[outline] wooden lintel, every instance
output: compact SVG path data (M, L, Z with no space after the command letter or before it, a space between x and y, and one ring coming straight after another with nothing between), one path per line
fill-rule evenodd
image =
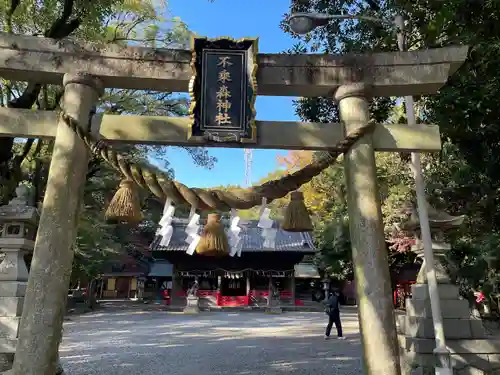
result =
M217 143L202 141L188 141L187 137L189 124L189 118L142 116L96 115L93 122L93 129L99 129L99 138L112 142L135 144L170 145L267 149L308 150L334 150L334 146L346 135L342 124L328 123L283 122L271 121L257 121L258 133L258 144ZM435 152L440 150L441 143L438 125L419 125L412 127L400 124L392 124L386 125L378 124L373 134L374 146L377 151L410 151ZM38 111L4 108L0 108L0 135L5 136L28 138L51 138L55 136L56 128L57 113L50 111Z

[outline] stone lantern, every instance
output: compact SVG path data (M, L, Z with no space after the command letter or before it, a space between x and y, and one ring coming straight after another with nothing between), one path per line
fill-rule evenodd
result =
M21 184L16 190L16 197L6 205L0 207L0 327L0 371L8 370L12 366L17 340L19 322L22 312L28 277L28 270L24 258L26 254L33 251L34 247L39 216L36 208L30 205L29 190L27 186Z
M447 254L451 249L451 245L445 240L445 233L458 228L464 222L465 216L452 216L445 212L439 211L427 204L428 216L434 256L434 269L437 280L437 289L432 293L437 293L440 303L442 318L442 324L447 346L455 351L451 352L450 361L454 370L461 374L490 374L492 369L500 368L499 356L500 348L500 342L495 342L486 339L485 331L481 320L471 315L468 301L460 297L458 286L452 284L444 263ZM432 350L435 346L435 334L430 303L430 294L426 274L426 267L423 263L416 282L411 288L412 296L406 300L406 315L396 315L401 347L401 357L403 374L410 373L410 368L414 368L413 374L427 373L434 370L437 353ZM409 218L399 229L415 234L415 244L411 250L423 259L423 246L418 215L414 207ZM489 358L484 363L480 361L469 364L470 358Z
M439 284L450 284L450 279L448 273L445 267L447 253L451 250L451 245L445 241L445 233L457 228L463 224L465 217L464 215L456 216L452 216L445 212L439 211L427 203L428 217L432 241L432 247L435 258L434 265L437 280ZM423 260L421 268L417 278L417 283L422 284L427 282L426 277L426 269L424 257L424 249L420 231L420 226L418 214L414 208L409 219L409 220L402 225L402 229L408 232L414 233L415 237L415 243L412 247L412 251Z

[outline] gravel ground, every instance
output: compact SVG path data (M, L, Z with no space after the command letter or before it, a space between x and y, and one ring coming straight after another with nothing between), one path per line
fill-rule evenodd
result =
M297 375L302 374L327 375L361 375L360 347L357 318L355 311L342 312L343 324L348 339L341 341L333 339L325 341L323 335L326 316L322 313L300 312L290 312L280 315L269 315L259 312L221 312L203 313L197 316L189 316L178 313L125 311L88 314L76 317L65 323L64 338L60 353L63 365L68 375L154 375L158 374L179 375L271 375L280 374Z

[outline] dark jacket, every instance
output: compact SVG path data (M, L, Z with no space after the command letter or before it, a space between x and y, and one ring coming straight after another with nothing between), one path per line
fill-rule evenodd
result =
M326 302L326 309L325 309L327 313L328 314L335 311L339 311L339 296L338 296L334 294L330 296Z

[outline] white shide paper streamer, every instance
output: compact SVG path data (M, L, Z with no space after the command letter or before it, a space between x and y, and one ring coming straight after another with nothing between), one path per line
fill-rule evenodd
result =
M240 218L237 214L237 210L233 209L232 208L231 213L230 226L228 236L229 237L230 253L229 255L232 257L235 255L241 256L241 242L242 242L240 237L241 229L239 226Z
M175 208L172 203L172 199L167 198L164 208L162 217L159 223L160 227L156 234L161 236L161 239L159 245L163 247L167 247L170 243L173 233L173 226L171 225L175 212Z
M275 249L275 241L277 230L273 228L273 220L269 217L272 210L266 207L267 203L267 199L263 197L260 211L261 215L258 224L259 228L263 229L261 236L262 236L264 240L263 245L264 248L270 248Z
M185 240L189 245L189 246L186 252L189 255L193 255L199 242L201 238L198 234L199 228L199 223L200 215L196 213L195 208L192 206L189 217L189 222L185 230L187 236Z
M263 239L264 237L263 247L266 248L275 249L276 247L276 243L275 241L277 233L277 229L273 228L264 228L262 234Z

